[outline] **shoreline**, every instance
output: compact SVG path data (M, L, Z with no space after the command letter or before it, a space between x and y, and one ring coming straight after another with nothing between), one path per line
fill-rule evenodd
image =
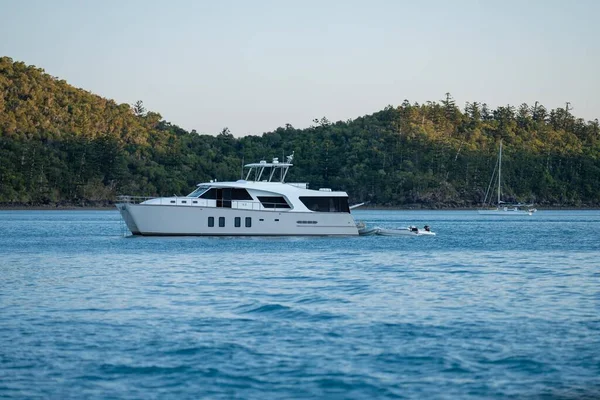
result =
M114 207L109 207L105 208L99 207L74 207L54 208L32 207L10 207L8 208L4 207L0 207L0 211L114 211L119 211Z
M15 205L15 206L0 205L0 211L117 211L116 205L98 206L64 206L52 205L42 206L38 205L34 206ZM358 210L373 211L476 211L480 208L458 207L437 207L433 208L423 207L408 207L378 206L363 206L356 209ZM600 206L596 207L552 206L537 208L538 211L553 211L560 210L569 211L600 210Z

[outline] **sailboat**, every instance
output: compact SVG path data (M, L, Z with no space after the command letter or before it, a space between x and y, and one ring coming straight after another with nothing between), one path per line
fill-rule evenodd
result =
M537 211L531 204L524 204L518 203L516 204L503 202L501 199L502 191L501 175L502 157L502 141L500 141L498 161L497 164L498 174L497 185L497 204L495 208L493 208L478 210L478 213L484 215L513 215L517 216L530 215ZM489 190L495 174L495 169L484 200L484 205L487 204Z

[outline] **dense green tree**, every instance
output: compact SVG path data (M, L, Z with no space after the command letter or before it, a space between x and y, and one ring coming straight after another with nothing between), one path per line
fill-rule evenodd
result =
M532 106L521 104L518 108L508 105L491 109L483 102L469 102L461 112L448 92L440 102L414 103L404 100L399 107L387 106L383 110L351 120L332 122L325 117L317 118L309 128L297 129L288 124L259 136L234 137L227 127L216 135L190 133L163 119L158 113L146 110L141 100L133 106L114 102L73 87L38 68L2 56L0 60L0 204L111 204L117 194L150 195L187 194L198 181L240 179L242 164L284 156L294 151L294 167L290 171L288 181L309 182L312 188L329 187L348 191L352 202L369 201L377 206L470 207L482 201L494 167L499 139L505 143L503 171L506 194L516 200L534 201L541 205L600 206L600 126L597 120L587 122L573 115L570 102L563 108L548 110L537 102Z
M144 106L142 101L140 100L138 100L133 106L133 111L136 116L141 116L145 115L146 111L146 109Z

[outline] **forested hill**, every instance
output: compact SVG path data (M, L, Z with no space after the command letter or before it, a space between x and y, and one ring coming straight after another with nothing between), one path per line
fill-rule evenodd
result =
M38 68L4 57L0 61L0 205L89 205L110 204L117 194L148 195L188 194L199 181L239 179L241 164L295 153L295 165L290 171L287 181L309 182L312 188L327 187L348 191L352 202L366 201L380 206L467 207L477 205L482 201L494 169L499 141L503 140L503 182L507 200L533 201L540 206L600 206L600 128L598 120L586 121L573 115L568 103L564 108L548 110L541 104L499 107L493 110L481 103L468 103L462 111L447 94L441 101L418 104L409 102L345 122L330 122L324 117L306 129L296 129L289 125L259 136L233 137L226 128L216 136L191 133L163 120L159 113L147 112L140 101L135 106L119 104L70 85Z

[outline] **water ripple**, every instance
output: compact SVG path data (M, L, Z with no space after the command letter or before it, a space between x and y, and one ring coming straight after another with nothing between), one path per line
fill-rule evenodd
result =
M539 212L534 219L509 221L484 219L473 212L400 212L364 211L359 218L380 226L432 225L438 234L435 238L358 237L354 238L128 238L121 237L117 212L0 212L0 398L110 398L247 399L278 398L405 398L468 399L472 398L575 399L600 398L600 232L586 227L600 222L600 212ZM572 241L571 233L585 230L590 234Z

